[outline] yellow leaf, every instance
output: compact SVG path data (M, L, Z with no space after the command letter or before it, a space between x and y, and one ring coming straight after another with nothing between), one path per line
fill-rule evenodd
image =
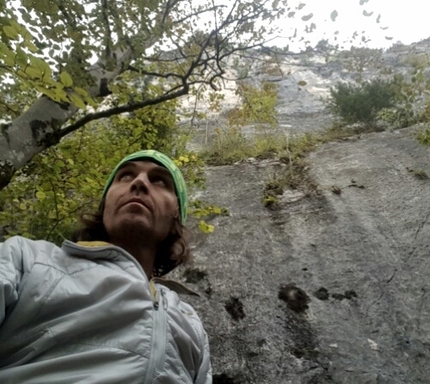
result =
M70 94L69 97L73 104L74 103L78 108L82 109L86 109L86 106L81 97L80 97L76 94Z
M46 198L46 194L42 191L38 191L37 193L36 191L36 197L40 200L44 200Z
M62 72L60 75L60 80L62 84L66 87L71 87L73 85L73 81L70 75L66 72Z
M31 41L27 40L24 43L25 46L33 53L35 53L39 51L39 50Z
M43 59L33 56L28 57L30 58L31 65L38 69L41 73L46 74L44 73L50 72L50 67Z
M84 89L80 87L74 87L74 90L78 95L83 96L83 97L88 96L88 92Z
M27 66L24 72L28 77L33 79L42 77L42 72L38 69L32 66Z
M59 99L57 95L53 92L50 90L44 87L37 84L33 84L34 88L51 99L55 101L58 101Z
M214 226L208 224L202 220L202 221L199 222L199 228L202 232L207 233L212 233L214 230Z

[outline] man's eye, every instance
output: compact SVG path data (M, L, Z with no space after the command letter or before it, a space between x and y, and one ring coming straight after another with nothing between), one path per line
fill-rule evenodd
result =
M167 186L167 181L162 177L154 177L152 181L152 183L161 185L166 186Z
M129 180L133 178L133 176L131 172L124 172L120 174L118 178L120 180Z

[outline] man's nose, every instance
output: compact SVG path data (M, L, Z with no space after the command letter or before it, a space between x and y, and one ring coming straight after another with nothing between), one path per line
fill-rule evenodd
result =
M130 186L132 192L133 191L141 191L148 194L149 180L146 174L138 174L133 180Z

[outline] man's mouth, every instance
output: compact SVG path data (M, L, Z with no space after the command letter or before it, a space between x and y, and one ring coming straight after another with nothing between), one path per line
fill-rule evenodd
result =
M134 198L135 199L131 199L124 204L124 205L133 204L138 204L144 207L149 210L149 208L148 206L144 201L140 199Z

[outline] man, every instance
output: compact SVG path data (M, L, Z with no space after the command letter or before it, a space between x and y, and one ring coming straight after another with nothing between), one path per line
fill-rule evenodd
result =
M0 245L0 383L34 384L63 383L164 383L212 383L207 336L197 315L190 306L180 301L178 295L164 285L188 292L183 286L159 278L188 259L190 254L185 234L187 199L185 182L179 170L171 159L155 150L137 152L123 159L113 171L106 184L98 213L83 218L84 227L76 232L72 241L65 241L61 248L47 241L33 241L20 237L12 237Z

